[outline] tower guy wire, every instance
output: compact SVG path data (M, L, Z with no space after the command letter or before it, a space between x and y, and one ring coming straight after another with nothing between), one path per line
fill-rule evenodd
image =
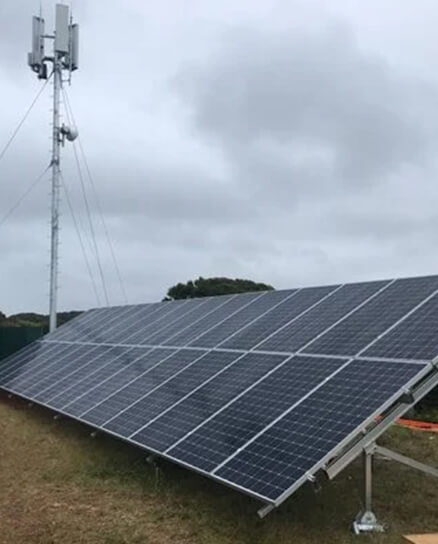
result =
M93 221L85 184L84 178L81 167L76 147L73 145L74 156L80 182L82 195L84 201L92 242L93 249L95 256L98 268L105 300L106 304L110 305L106 282L102 264ZM66 106L66 113L69 124L71 122L69 112ZM63 96L66 97L65 92L63 92Z
M10 137L2 149L0 153L0 161L1 161L21 128L41 95L46 87L53 73L52 72L48 78L45 81L43 85L41 86L33 100L23 116L19 122L17 126L12 133Z
M128 303L128 298L125 286L117 259L112 240L104 216L98 193L96 187L82 143L80 136L78 138L78 144L89 182L91 186L94 198L96 202L97 208L111 256L118 280L122 296L125 303ZM77 126L74 114L72 109L67 90L64 87L62 90L68 118L70 119L74 126Z
M60 172L60 176L61 182L67 202L78 239L83 255L86 266L91 282L92 286L98 305L101 306L101 302L97 286L90 263L88 258L83 240L75 212L72 200L71 201L69 190L64 178L62 172Z
M43 178L46 173L50 170L52 164L49 164L39 176L31 182L27 188L24 192L10 209L0 219L0 227L5 223L14 212L39 183Z

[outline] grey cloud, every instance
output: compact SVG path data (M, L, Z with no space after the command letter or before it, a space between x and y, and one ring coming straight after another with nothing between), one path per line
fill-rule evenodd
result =
M138 0L93 3L77 0L74 7L81 26L81 66L68 90L131 302L159 300L171 284L200 275L242 276L284 287L436 272L437 166L434 156L437 130L435 66L422 70L425 80L420 82L415 65L397 63L386 45L386 28L361 27L361 10L347 18L341 0L336 0L338 18L328 17L323 3L316 2L311 15L304 17L305 2L280 1L275 11L269 2L242 0L237 11L234 2L184 4L184 10L174 10L174 0L148 6ZM0 311L47 310L49 180L47 178L0 229L2 264ZM24 63L30 40L30 8L26 0L1 4L0 13L9 21L0 37L0 55L2 72L0 142L5 141L37 89L37 82ZM49 122L50 95L47 91L0 166L0 218L49 160L50 131ZM60 309L85 308L96 304L72 220L63 195L61 228ZM87 231L87 220L71 147L64 147L62 166L79 222ZM120 291L93 198L89 196L112 303L121 303ZM48 22L51 18L51 3L45 2ZM409 20L398 19L399 27L408 28ZM412 43L396 43L406 53ZM88 236L83 239L91 260ZM425 49L419 35L415 47ZM118 44L107 49L115 35Z
M382 58L359 49L352 33L345 25L329 24L325 29L311 32L269 34L244 28L226 34L222 48L202 66L188 68L178 79L177 86L192 111L193 121L200 132L217 142L237 163L244 149L260 156L260 141L269 140L288 147L293 155L294 147L307 147L309 163L313 163L312 150L323 151L333 162L337 178L348 183L369 183L405 164L422 161L436 139L431 140L431 128L437 120L433 110L434 98L428 85L417 82L391 68Z

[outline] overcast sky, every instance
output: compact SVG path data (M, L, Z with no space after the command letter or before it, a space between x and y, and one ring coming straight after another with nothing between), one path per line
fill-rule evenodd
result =
M232 0L160 0L74 0L74 18L81 24L80 67L67 89L130 302L160 301L170 285L202 275L240 277L267 282L279 288L438 272L438 38L438 3L434 0L308 0L304 1ZM48 293L50 172L0 230L0 309L8 314L20 311L48 312ZM31 0L3 0L0 4L0 150L7 140L42 84L25 64L31 36L31 16L39 11L39 2ZM0 164L0 219L50 161L51 88L47 88ZM62 199L59 309L82 309L98 305L64 195ZM123 300L94 200L90 197L110 302L119 305ZM80 225L88 226L71 143L62 150L62 168ZM42 0L47 32L52 29L53 3ZM92 271L99 282L95 260Z

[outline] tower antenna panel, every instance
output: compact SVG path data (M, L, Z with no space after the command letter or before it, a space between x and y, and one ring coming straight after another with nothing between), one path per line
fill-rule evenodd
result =
M32 70L40 74L41 68L43 64L45 54L44 43L44 30L45 22L43 18L35 16L32 19L32 51L28 55L28 63Z
M69 44L70 40L69 31L69 9L67 5L61 4L56 4L55 29L55 52L63 54L67 54L69 51Z

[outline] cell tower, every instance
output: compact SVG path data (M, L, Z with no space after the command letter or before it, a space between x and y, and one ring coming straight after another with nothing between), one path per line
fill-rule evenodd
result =
M32 70L37 73L39 79L46 79L53 76L53 104L52 157L51 161L52 175L51 200L51 247L50 270L50 332L55 331L57 324L58 257L59 233L59 204L60 182L60 150L66 139L72 142L77 136L77 129L60 123L60 93L63 83L63 73L67 73L67 81L71 82L71 73L78 68L78 46L79 32L78 25L72 23L68 5L56 4L55 30L53 34L44 34L45 22L41 15L33 17L32 32L32 50L28 55L28 63ZM45 39L53 40L53 56L45 56ZM47 67L50 62L54 68L49 77Z

